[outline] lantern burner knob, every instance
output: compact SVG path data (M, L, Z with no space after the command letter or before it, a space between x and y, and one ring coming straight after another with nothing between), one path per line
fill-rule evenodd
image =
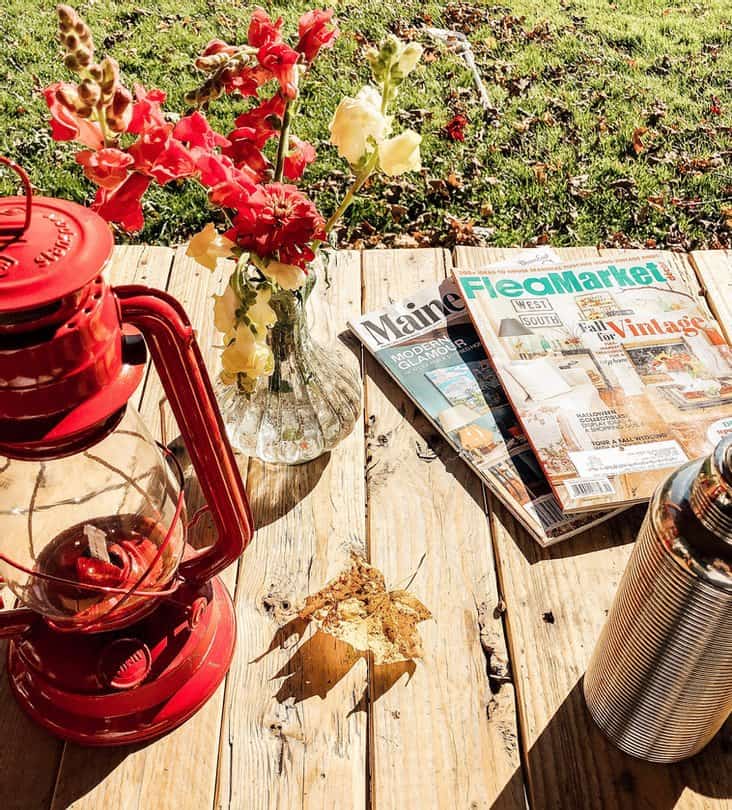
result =
M146 644L137 638L119 638L108 644L101 652L98 670L99 678L106 687L121 690L131 689L141 684L149 674L152 664L152 659L150 651Z

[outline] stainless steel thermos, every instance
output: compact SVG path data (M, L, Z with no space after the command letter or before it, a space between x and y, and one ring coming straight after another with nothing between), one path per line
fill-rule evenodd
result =
M626 753L652 762L669 763L689 757L701 750L716 734L732 710L732 437L723 440L709 457L686 464L668 478L654 494L604 628L584 677L584 696L594 720L613 743Z

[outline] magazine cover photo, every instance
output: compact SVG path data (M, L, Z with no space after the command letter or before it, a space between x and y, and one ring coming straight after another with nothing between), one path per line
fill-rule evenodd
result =
M732 429L732 356L719 328L705 306L663 258L653 255L617 262L565 264L552 271L532 272L456 273L477 328L528 437L563 508L570 513L647 500L657 484L675 467L706 453Z

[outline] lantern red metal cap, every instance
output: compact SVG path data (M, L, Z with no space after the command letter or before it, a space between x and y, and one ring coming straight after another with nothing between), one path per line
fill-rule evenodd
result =
M28 177L18 165L0 155L0 162L16 170L22 181L26 196L0 198L0 454L16 458L68 454L99 438L115 424L142 377L145 359L143 342L137 329L120 325L118 303L100 273L113 251L113 236L107 223L99 215L74 203L53 199L32 197Z
M75 203L44 197L31 197L28 179L23 170L11 161L0 157L0 162L10 166L21 176L26 196L3 198L0 202L0 314L40 307L66 297L92 281L111 256L114 240L108 224L95 213Z

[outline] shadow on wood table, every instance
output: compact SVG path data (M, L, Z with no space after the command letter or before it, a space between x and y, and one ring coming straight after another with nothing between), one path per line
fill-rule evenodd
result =
M301 503L317 485L330 460L330 453L326 453L315 460L295 466L286 467L279 465L270 465L254 459L250 460L247 481L247 489L257 529L270 525L286 515Z
M525 756L532 810L587 810L598 808L605 810L672 810L685 790L713 799L732 799L732 770L720 768L720 762L729 756L729 738L724 728L706 749L688 761L671 765L655 765L627 756L613 746L589 718L582 691L582 683L580 679ZM510 783L490 809L499 810L503 807L502 798L510 789ZM552 770L547 768L547 763L563 761L565 768ZM574 738L575 733L584 735L582 741Z
M292 649L293 653L288 661L272 676L272 680L284 679L274 697L280 704L289 701L296 704L315 696L324 699L333 687L362 659L370 665L369 685L347 715L360 711L367 711L369 703L375 702L387 692L406 674L408 684L418 665L412 660L390 664L376 665L369 661L368 653L357 650L347 643L317 629L303 641L311 623L307 621L297 616L278 629L267 650L250 663L257 663L276 649Z

